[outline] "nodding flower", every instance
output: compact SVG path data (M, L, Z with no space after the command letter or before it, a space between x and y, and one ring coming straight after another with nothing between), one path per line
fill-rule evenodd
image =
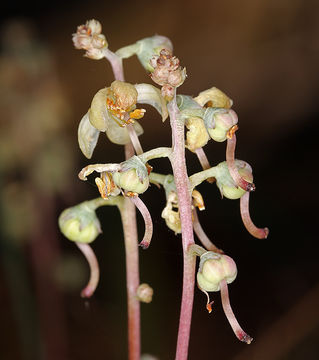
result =
M93 207L89 201L87 201L75 206L67 209L62 212L59 218L59 226L61 231L69 240L74 241L86 258L90 267L90 278L86 287L81 291L81 296L88 298L92 296L99 282L99 266L95 255L89 244L94 241L101 231L100 223L96 215L94 205Z
M226 255L220 254L210 251L203 251L200 257L199 269L197 273L197 282L199 289L205 293L207 297L207 303L206 307L209 312L213 311L211 307L212 303L209 298L208 292L213 291L213 292L220 291L223 309L226 316L236 336L239 340L249 344L254 340L241 328L234 314L230 305L228 289L227 283L228 284L234 281L237 275L237 268L233 259Z

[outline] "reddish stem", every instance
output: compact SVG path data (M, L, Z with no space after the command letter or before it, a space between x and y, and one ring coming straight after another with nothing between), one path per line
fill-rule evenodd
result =
M249 192L255 190L255 185L252 183L247 182L239 173L235 163L235 156L236 140L236 136L233 132L232 136L227 138L226 156L226 160L227 164L230 174L234 181L236 185Z
M236 336L239 340L249 344L252 342L253 338L252 338L246 333L243 330L240 326L232 310L229 299L228 286L226 281L225 279L220 282L220 287L222 304L224 312Z
M206 170L211 168L211 166L207 157L205 153L203 148L199 148L195 151L203 170ZM207 182L212 183L214 183L215 179L214 177L211 177L207 179Z
M126 127L128 131L132 145L133 145L136 155L139 155L143 153L143 150L137 135L135 130L132 124L128 124Z
M138 209L143 217L145 225L145 231L143 239L140 243L139 246L141 246L143 249L147 249L149 246L152 238L153 232L153 225L151 216L146 206L141 199L137 196L135 197L131 197L129 198L134 204Z
M137 289L139 285L139 264L138 243L138 239L136 219L136 213L134 204L128 198L124 198L123 205L119 206L124 234L126 261L127 298L128 308L128 338L129 360L140 360L141 345L140 344L140 303L136 296ZM125 158L127 159L134 155L133 145L129 144L125 146Z
M90 277L89 281L87 285L81 292L81 297L86 298L90 298L93 294L95 291L99 281L99 276L100 274L98 262L94 253L92 249L89 244L82 243L76 242L76 244L87 260L89 264L90 270Z
M136 213L134 204L127 198L125 198L123 204L119 206L121 216L124 235L126 258L126 269L127 291L128 315L128 344L129 360L140 360L141 347L140 340L140 303L136 296L136 292L139 285L139 267L138 244L138 237L136 219ZM124 75L122 61L118 56L106 48L105 56L110 62L116 80L124 81ZM134 155L134 150L133 145L130 143L125 146L125 158L126 160L130 158Z
M240 198L240 211L243 223L249 233L253 236L259 239L263 239L267 238L269 233L269 229L267 227L265 228L257 228L252 221L250 216L249 209L249 198L250 194L251 193L247 192Z
M204 231L199 221L199 220L196 208L194 209L193 210L193 225L194 231L200 241L207 250L212 251L223 254L224 253L223 250L220 249L215 246L208 237Z
M188 351L190 332L195 282L195 256L189 253L188 249L190 245L194 244L194 237L193 232L192 217L190 188L186 165L185 156L184 127L184 123L178 119L179 113L176 102L176 97L168 104L168 109L170 116L170 121L172 132L172 153L169 158L171 162L177 191L182 233L182 240L184 260L183 271L183 286L181 307L179 327L176 354L176 360L185 360L188 356Z

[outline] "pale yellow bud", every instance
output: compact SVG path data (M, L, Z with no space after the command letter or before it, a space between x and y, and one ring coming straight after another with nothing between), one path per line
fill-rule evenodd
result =
M210 251L208 251L201 256L199 272L197 274L197 281L199 288L205 291L220 291L220 283L222 280L226 280L228 284L234 281L237 275L237 268L235 263L233 259L226 255L217 254Z
M146 283L142 283L144 284L140 284L137 290L137 292L136 294L139 301L146 303L150 303L152 301L153 293L153 289Z

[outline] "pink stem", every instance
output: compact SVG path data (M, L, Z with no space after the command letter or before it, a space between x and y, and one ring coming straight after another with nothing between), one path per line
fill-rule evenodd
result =
M212 251L223 254L224 253L223 250L219 249L213 244L204 231L199 221L199 220L196 208L194 209L193 210L193 225L194 231L198 238L207 250Z
M233 133L231 138L227 138L226 158L227 164L230 174L234 181L236 185L249 192L255 190L255 185L252 183L247 182L246 180L241 177L236 166L235 161L236 136L236 135L237 134Z
M99 281L99 266L95 255L92 249L89 244L76 242L76 244L87 260L89 264L90 270L90 277L89 281L87 285L81 292L81 297L86 298L90 298L93 294L95 291Z
M128 131L130 138L132 144L135 150L136 155L139 155L143 153L143 150L137 135L135 130L132 124L128 124L126 127Z
M138 287L140 283L139 276L139 264L138 241L138 237L136 219L136 213L134 204L129 199L125 197L123 206L119 206L124 234L126 261L127 296L128 310L128 338L129 360L140 360L141 347L140 340L141 335L140 332L140 303L136 295ZM131 143L130 144L125 145L125 158L128 159L134 155L134 149Z
M196 154L201 165L204 171L211 168L211 166L207 157L203 149L204 148L200 148L196 149ZM211 177L206 180L210 183L213 183L215 180L215 178Z
M106 59L110 62L113 72L116 81L117 80L124 81L124 74L122 60L114 53L108 49L105 49L104 51L104 55Z
M220 282L220 287L222 304L224 312L236 336L239 340L249 344L252 342L253 338L252 338L246 333L243 330L240 326L232 310L229 299L228 286L226 281L225 279Z
M176 102L176 97L168 104L168 109L170 116L170 121L172 132L172 153L169 158L171 162L178 196L178 200L182 232L182 240L184 260L183 271L183 286L181 307L179 327L176 354L176 360L185 360L188 356L188 350L193 303L195 280L195 267L196 263L195 256L191 255L188 251L189 246L194 244L194 240L192 219L191 196L189 190L189 182L186 165L185 156L184 127L184 123L178 119L179 113Z
M148 209L142 200L137 196L135 197L131 197L129 198L134 204L138 209L143 217L145 225L145 231L143 239L139 244L143 249L147 249L149 246L152 238L153 232L153 225L151 216Z
M267 227L265 228L257 228L252 221L250 216L249 209L249 198L250 194L251 193L247 192L240 198L240 211L243 223L249 233L253 236L259 239L263 239L267 238L269 233L269 229Z
M126 258L126 269L127 291L128 315L128 344L129 360L140 360L141 346L140 335L140 303L136 296L136 292L139 285L139 266L138 243L138 237L136 219L136 213L134 204L125 197L123 206L119 206L121 216L124 235ZM122 61L117 55L107 49L105 56L110 62L113 70L114 76L116 80L124 81L124 75ZM125 146L125 156L126 160L130 158L134 155L134 150L133 145L130 143Z

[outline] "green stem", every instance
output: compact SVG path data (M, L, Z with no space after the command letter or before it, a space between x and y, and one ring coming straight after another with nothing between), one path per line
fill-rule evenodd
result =
M196 173L189 177L190 185L192 190L197 186L207 179L212 177L216 177L216 169L217 168L213 167L212 168Z
M150 160L157 158L168 157L171 155L172 151L172 149L168 147L159 147L146 152L140 155L139 156L139 157L144 163Z

